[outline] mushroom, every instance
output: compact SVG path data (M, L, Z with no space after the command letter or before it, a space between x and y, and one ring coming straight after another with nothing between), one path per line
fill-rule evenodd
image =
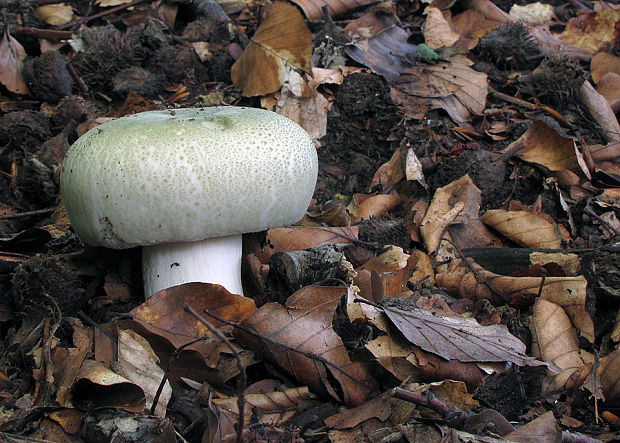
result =
M187 282L205 282L221 284L230 292L243 295L241 280L241 234L293 224L302 218L313 195L318 169L317 155L312 139L298 124L274 112L259 109L238 107L210 107L146 112L120 118L91 129L72 145L63 162L60 178L61 194L74 230L85 243L117 249L142 246L144 290L147 298L159 290Z

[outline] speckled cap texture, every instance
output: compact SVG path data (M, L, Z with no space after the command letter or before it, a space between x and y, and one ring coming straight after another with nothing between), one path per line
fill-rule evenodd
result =
M85 243L118 249L172 242L187 241L259 231L269 228L293 224L302 218L312 198L317 177L318 165L316 150L312 139L298 124L274 112L259 109L234 107L211 107L147 112L124 117L103 124L87 132L72 145L63 163L60 178L62 195L74 230Z

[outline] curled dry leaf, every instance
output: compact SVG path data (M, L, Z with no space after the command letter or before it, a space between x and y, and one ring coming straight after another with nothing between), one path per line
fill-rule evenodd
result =
M348 292L346 288L309 286L298 291L288 299L285 306L275 303L267 303L242 323L245 329L235 328L235 335L241 343L261 354L273 363L281 367L316 393L350 405L360 405L373 390L374 381L364 362L352 362L342 341L334 331L332 325L333 314L341 299ZM253 331L252 335L246 329Z
M595 85L599 83L605 74L610 73L620 74L620 57L615 56L607 52L599 52L591 59L590 72Z
M128 313L131 318L150 332L167 340L176 348L200 337L211 337L213 340L202 340L186 348L200 353L209 367L215 367L219 359L219 352L229 349L217 341L207 327L192 315L185 311L186 303L198 312L210 311L214 313L220 317L233 322L240 322L251 315L257 309L253 300L245 297L230 293L220 285L194 282L172 287L158 292L142 304ZM214 326L221 326L213 320Z
M328 244L343 243L351 243L358 239L359 228L355 226L347 227L290 227L270 229L267 234L266 245L263 251L257 254L262 263L268 264L270 256L277 252L289 252L316 247Z
M525 247L531 248L550 249L558 249L561 247L563 238L557 226L539 215L528 211L507 211L500 209L495 210L490 210L480 217L481 221L515 242Z
M572 46L580 49L590 54L594 54L610 45L617 41L620 36L620 27L617 25L620 20L620 11L610 8L604 8L599 11L588 13L580 14L576 17L571 18L568 22L565 29L560 35L561 40Z
M431 7L430 6L425 8L424 13L426 15L426 19L422 29L424 40L426 45L433 49L438 49L444 47L451 47L459 40L460 36L457 32L453 31L446 19L439 8Z
M308 20L320 20L323 16L321 7L327 4L330 16L338 16L350 10L375 3L378 0L297 0L292 1L300 7L301 7L305 15Z
M607 141L614 142L620 141L620 125L610 105L604 97L596 91L587 80L579 89L579 96L590 112L595 119L603 129L603 135Z
M325 424L331 429L346 429L356 427L361 423L372 418L375 418L384 423L391 416L393 407L396 400L391 395L384 394L374 398L354 408L344 410L337 414L331 416L324 420Z
M412 274L418 260L417 256L405 254L401 247L389 246L385 252L367 262L357 269L358 275L353 281L360 289L360 295L365 298L377 302L381 301L385 297L397 298L401 295L404 286Z
M579 167L576 155L577 149L574 138L569 137L557 126L552 127L546 121L540 120L535 120L534 122L522 136L506 148L503 152L508 152L514 149L522 143L523 147L515 155L524 161L541 165L552 171L574 170Z
M60 3L58 4L52 4L40 6L36 8L37 13L45 23L54 26L61 26L71 21L73 15L72 6Z
M408 38L407 32L399 27L399 19L383 3L375 7L358 19L353 21L346 26L345 30L356 37L351 45L346 46L345 51L355 61L369 68L376 73L384 77L389 84L396 81L401 73L405 72L410 64L409 60L414 60L417 46L407 42Z
M511 362L520 366L533 366L548 365L524 354L527 347L518 339L509 333L506 327L502 325L481 326L476 320L469 318L443 317L433 315L429 312L419 309L405 311L394 307L383 306L384 311L393 323L411 343L426 351L437 355L447 360L457 360L461 362Z
M420 232L428 253L436 252L439 247L448 248L447 242L442 243L442 238L447 238L462 248L481 246L490 246L500 244L499 240L493 235L488 230L481 222L478 216L481 200L481 192L472 181L468 174L437 190L420 226ZM442 259L453 256L440 251Z
M562 441L562 430L552 411L546 413L508 434L503 436L506 441L523 442L554 443Z
M80 369L76 377L76 381L73 387L73 404L77 406L85 406L86 408L101 407L120 408L130 412L138 413L143 411L145 406L145 395L141 388L120 375L107 368L100 362L92 360L84 360Z
M296 7L284 2L276 2L268 17L258 28L254 36L240 58L236 61L231 70L232 80L236 87L241 88L243 96L251 96L264 95L277 91L288 78L289 72L293 67L306 72L310 72L310 58L312 51L312 34L306 25L303 17Z
M285 424L294 416L303 412L316 404L315 396L310 393L307 387L298 387L279 391L251 394L246 394L243 421L245 426L248 426L254 417L258 424L278 426ZM238 422L238 397L212 399L212 409L218 419L217 436L220 441L227 441L237 433L235 427Z
M405 177L405 173L401 158L401 150L397 149L392 156L389 161L383 164L377 169L369 187L372 189L376 186L381 185L383 190L384 190L396 184Z
M473 70L469 65L469 60L461 58L457 58L450 63L442 62L435 65L429 65L419 64L415 66L409 66L392 86L390 93L395 104L409 117L419 119L423 118L425 113L430 110L440 108L445 110L453 120L459 123L467 122L472 114L479 114L484 111L488 90L487 75Z
M614 112L618 112L620 109L620 74L613 72L609 72L603 76L598 85L597 88L598 93L602 95L607 101Z
M0 41L0 82L10 91L19 94L27 94L29 92L21 73L22 69L22 63L26 55L24 48L17 40L12 37L8 31L9 27L5 25L2 41Z
M599 370L600 378L603 391L605 398L609 401L617 401L620 397L620 377L617 376L620 374L620 350L617 349L613 352L601 359Z
M154 398L164 377L165 373L158 365L159 359L156 355L146 339L131 330L121 330L118 334L118 361L111 364L114 371L134 383L142 389L145 395L146 402L145 407L150 409L153 403ZM165 417L167 405L172 395L172 388L169 381L166 382L163 389L160 394L158 403L155 409L155 415L161 417Z
M533 353L548 362L552 362L560 368L561 372L554 377L554 383L557 388L563 388L576 371L582 372L577 377L581 382L577 386L581 385L591 370L591 367L587 368L584 356L580 350L577 333L565 311L560 306L543 299L538 299L534 305L531 321L532 342Z
M364 219L368 219L372 217L378 217L386 213L399 204L401 200L397 195L387 194L370 195L362 194L355 194L352 199L351 203L346 207L351 216L351 223L357 223Z
M540 291L542 298L559 305L565 309L575 327L579 329L581 335L593 343L594 339L594 328L593 323L585 307L587 281L583 276L573 277L546 277L541 291L542 277L512 277L495 274L481 267L469 259L466 266L456 261L452 265L452 272L437 274L436 279L437 285L446 289L449 294L472 299L486 299L498 303L509 303L515 305L521 305L525 303L531 303Z

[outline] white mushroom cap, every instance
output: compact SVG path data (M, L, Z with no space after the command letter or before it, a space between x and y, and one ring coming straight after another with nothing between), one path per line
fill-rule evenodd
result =
M75 231L85 243L118 249L172 242L189 242L208 238L241 234L294 223L303 217L313 194L318 170L317 154L311 137L296 123L274 112L251 108L229 107L213 107L146 112L117 119L90 130L74 143L64 160L61 173L61 193Z

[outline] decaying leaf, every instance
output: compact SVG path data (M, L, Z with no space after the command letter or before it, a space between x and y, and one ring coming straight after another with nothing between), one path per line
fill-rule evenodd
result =
M603 135L608 142L620 142L620 125L609 103L603 96L596 91L587 80L579 89L579 96L595 119L603 129Z
M401 150L397 149L392 156L389 161L383 164L377 169L369 187L372 189L376 186L381 185L383 190L384 190L396 184L406 176L401 158Z
M563 238L561 232L555 224L549 222L547 219L528 211L507 211L500 209L488 211L480 218L482 222L519 244L527 248L556 249L561 247Z
M551 127L545 120L535 120L525 133L517 140L508 146L504 152L508 152L521 144L524 146L515 155L527 162L534 163L544 166L552 171L574 170L579 167L576 156L577 148L574 138L569 137L557 126Z
M539 356L545 361L555 363L562 371L554 377L554 383L557 388L563 388L570 379L578 378L576 386L580 386L593 367L585 367L587 363L585 353L579 349L579 340L576 332L564 310L560 306L543 299L537 299L534 305L531 323L533 354Z
M459 123L467 122L472 114L480 114L484 110L488 90L487 75L472 69L468 60L456 58L449 63L444 62L433 65L418 64L407 68L392 86L390 93L395 104L409 117L419 119L423 118L425 113L432 109L440 108L445 110L453 120Z
M547 364L525 355L526 346L518 339L509 333L506 327L502 325L481 326L476 320L469 318L441 317L432 315L431 313L420 309L405 310L383 305L384 312L409 341L427 351L438 355L447 360L457 360L463 362L511 362L521 366L538 366Z
M89 407L114 407L123 409L129 412L143 412L145 405L145 395L141 388L120 375L107 368L101 363L97 361L87 359L83 362L73 387L73 396L72 400L73 404L77 406L81 405Z
M460 35L451 29L450 25L439 8L431 7L426 7L423 14L426 14L426 20L422 30L426 45L433 49L438 49L444 47L450 47L459 40Z
M563 307L571 319L573 325L579 329L581 335L590 341L594 343L594 326L585 306L587 281L583 276L571 277L548 277L544 280L540 277L512 277L495 274L481 267L469 259L467 267L457 261L451 265L452 272L436 274L437 285L446 289L448 293L465 298L476 299L487 299L499 304L504 303L510 303L517 306L532 303L539 292L542 298Z
M27 54L22 45L10 35L8 26L4 26L4 31L2 41L0 41L0 82L10 91L19 94L28 94L28 89L22 76L22 63Z
M155 354L148 342L141 336L130 330L121 330L118 334L118 361L111 365L115 372L121 375L137 385L142 389L145 395L146 401L145 407L150 409L165 373L158 365L159 359ZM166 416L166 408L172 394L172 388L169 381L166 381L163 389L160 394L158 403L155 409L155 415L161 417Z
M299 387L284 390L261 393L253 393L245 395L244 422L245 427L254 419L259 424L278 426L286 424L294 416L302 413L307 409L316 404L315 396L310 393L307 387ZM218 423L217 432L220 441L227 441L235 436L238 419L239 409L237 396L224 398L214 399L212 408L216 415Z
M618 23L620 20L620 11L610 8L603 8L602 10L595 12L581 14L569 20L564 31L560 35L561 40L568 44L583 50L591 54L594 54L617 41L620 36L620 32L618 28Z
M525 442L535 441L542 443L555 443L562 440L562 430L560 427L558 422L554 416L553 411L550 411L544 414L503 437L506 441Z
M289 252L316 247L328 244L343 243L348 243L357 240L359 229L356 225L346 227L290 227L269 229L267 236L266 245L263 252L257 254L262 263L268 263L270 256L277 252Z
M176 348L200 337L214 337L207 327L185 310L186 303L199 313L207 310L214 313L220 317L235 322L239 322L250 316L257 309L252 299L230 293L221 286L213 284L194 282L172 287L158 292L141 305L133 309L128 315L150 332L166 339ZM214 368L219 360L219 354L223 347L219 340L210 341L201 341L192 345L188 349L195 350L203 356L207 365ZM213 324L218 326L217 321Z
M620 74L620 58L607 52L602 51L598 53L592 58L590 66L590 73L595 84L598 84L605 75L605 74L610 73Z
M605 398L609 401L613 401L620 398L620 377L617 376L620 372L620 350L617 349L601 359L599 370L600 378L603 391Z
M305 15L308 20L317 20L322 18L323 14L321 8L324 5L328 6L330 16L335 16L343 14L348 11L378 2L375 0L317 0L293 0L294 3L301 7Z
M288 78L290 70L294 68L306 72L310 72L310 58L312 50L312 35L306 25L303 17L296 7L284 2L276 2L269 16L259 27L241 57L236 61L231 70L232 80L235 85L243 90L242 96L251 96L264 95L277 91Z
M244 328L235 328L235 335L242 344L258 352L308 386L316 393L350 405L359 405L368 397L374 386L374 380L364 363L351 361L342 341L334 331L332 325L333 314L342 297L347 294L347 288L308 286L298 291L288 299L285 306L275 303L267 303L242 323ZM248 333L247 330L253 331L256 335Z
M60 26L70 22L72 18L73 14L72 7L71 5L66 5L63 3L59 3L57 4L52 4L40 6L36 8L37 13L42 19L46 23L50 25L56 26Z
M355 194L347 208L348 211L351 216L352 223L357 223L364 219L368 219L372 217L378 217L386 213L400 203L400 199L397 195L387 194L368 195L364 194Z
M603 76L597 86L597 92L605 98L613 111L617 113L620 109L620 74L613 72L609 72Z

